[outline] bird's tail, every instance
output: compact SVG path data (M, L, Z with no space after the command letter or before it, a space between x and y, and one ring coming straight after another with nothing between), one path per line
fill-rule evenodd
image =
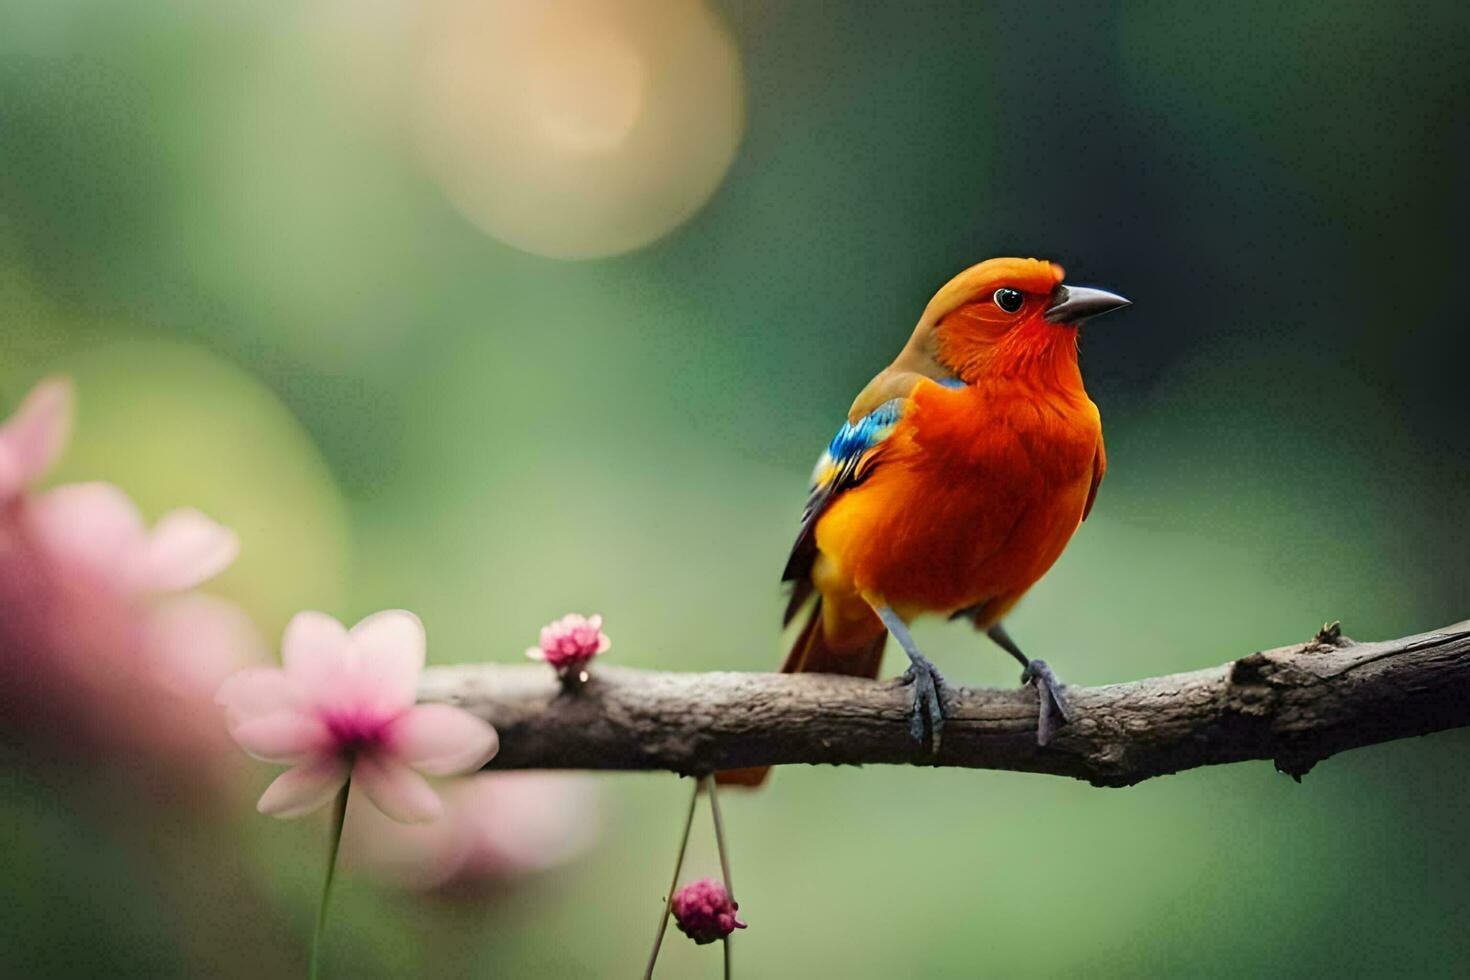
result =
M818 595L781 668L782 673L815 672L877 678L888 633L882 630L857 649L835 648L829 644L822 626L822 599ZM767 779L771 766L761 766L722 771L716 774L716 781L722 785L759 786Z

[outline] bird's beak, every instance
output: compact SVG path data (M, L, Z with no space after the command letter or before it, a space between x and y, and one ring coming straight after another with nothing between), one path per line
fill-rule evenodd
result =
M1051 293L1048 306L1044 313L1045 320L1054 323L1076 325L1090 318L1131 305L1130 301L1119 295L1100 289L1059 284Z

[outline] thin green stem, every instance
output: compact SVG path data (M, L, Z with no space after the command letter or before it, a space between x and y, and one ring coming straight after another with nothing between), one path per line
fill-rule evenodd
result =
M334 807L327 868L311 946L308 976L310 980L317 980L319 973L319 959L329 902L342 835L350 786L350 779L345 782L337 796Z
M704 777L708 794L725 889L732 902L735 902L722 818L717 797L717 782L713 775ZM730 980L732 973L732 965L731 936L722 937L724 970L725 980Z
M679 846L671 883L650 956L644 975L644 980L651 980L672 909L672 904L690 835L695 810L699 793L700 784L696 779Z

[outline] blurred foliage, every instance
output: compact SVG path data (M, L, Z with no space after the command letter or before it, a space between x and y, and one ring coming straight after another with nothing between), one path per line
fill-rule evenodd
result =
M7 406L41 374L65 369L80 380L80 429L61 476L117 480L151 513L194 503L242 531L243 559L218 585L274 633L295 607L321 606L346 619L389 605L414 608L428 623L431 660L517 659L541 624L568 610L604 612L618 662L681 669L766 669L779 662L777 573L799 512L809 465L859 386L894 354L931 292L962 265L995 254L1041 254L1137 303L1084 336L1084 371L1106 421L1111 469L1092 520L1013 618L1012 632L1078 684L1190 669L1306 637L1326 618L1367 639L1444 625L1469 609L1463 296L1470 21L1465 4L852 4L727 0L717 5L741 52L747 89L745 140L715 199L686 225L640 252L584 264L534 258L487 238L456 214L420 167L405 127L413 62L397 42L398 4L0 0L0 391ZM893 769L780 771L767 793L727 800L742 913L735 958L748 976L1457 975L1464 971L1463 732L1331 759L1298 786L1261 764L1190 773L1120 792L1021 775ZM65 770L6 755L0 809L12 903L0 935L16 973L255 976L300 968L321 868L321 824L276 824L250 813L175 813L100 769ZM582 864L469 900L407 898L349 873L341 884L325 965L333 976L631 975L651 939L688 784L654 775L607 777L608 833ZM957 683L1012 685L1014 665L964 629L924 623L918 637ZM677 940L666 947L666 976L716 975L718 955ZM716 867L700 839L689 876Z

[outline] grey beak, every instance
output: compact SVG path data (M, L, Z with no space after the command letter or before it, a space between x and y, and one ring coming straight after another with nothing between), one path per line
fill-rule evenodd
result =
M1131 305L1129 300L1119 295L1100 289L1059 284L1051 293L1049 306L1044 312L1045 319L1053 323L1076 325L1090 318Z

